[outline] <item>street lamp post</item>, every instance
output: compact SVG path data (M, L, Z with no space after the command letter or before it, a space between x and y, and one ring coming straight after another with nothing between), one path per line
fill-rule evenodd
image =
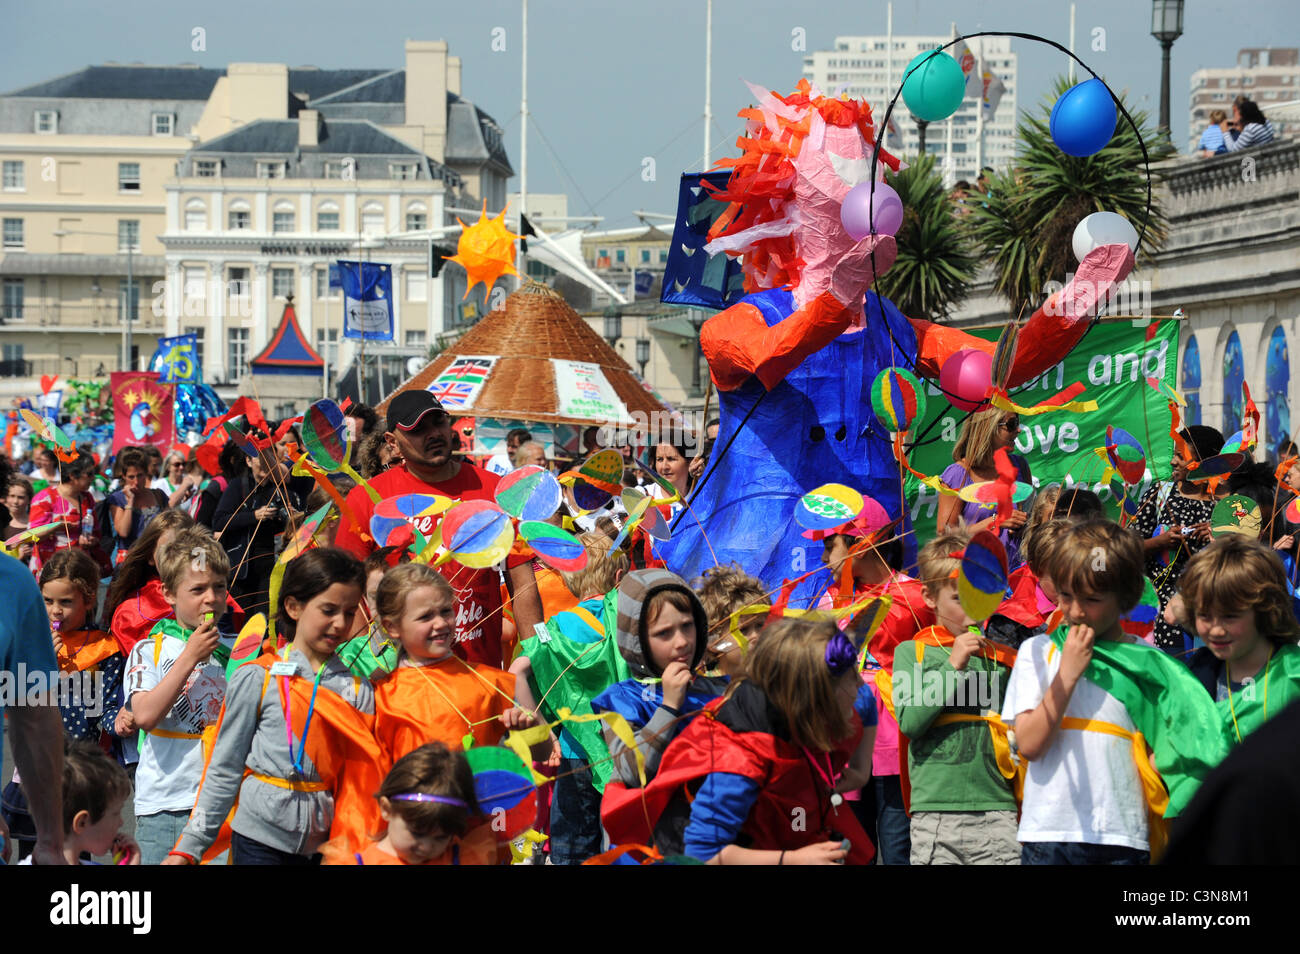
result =
M603 336L608 342L612 348L616 348L616 343L622 336L622 313L618 306L612 304L605 309L603 314L604 320L604 332Z
M1172 44L1183 34L1183 16L1184 0L1153 0L1151 34L1162 46L1161 86L1159 112L1159 129L1163 131L1166 139L1170 139L1170 61Z
M645 338L638 338L636 341L636 359L640 368L640 375L644 380L645 374L645 369L650 357L650 340Z

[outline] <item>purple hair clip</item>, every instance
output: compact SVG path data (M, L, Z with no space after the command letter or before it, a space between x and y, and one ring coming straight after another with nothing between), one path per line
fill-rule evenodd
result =
M457 798L424 793L407 793L391 796L391 800L396 801L428 802L444 804L462 808L468 808L467 802Z
M826 664L832 673L837 676L842 674L857 663L858 650L842 632L838 632L828 641L824 656Z

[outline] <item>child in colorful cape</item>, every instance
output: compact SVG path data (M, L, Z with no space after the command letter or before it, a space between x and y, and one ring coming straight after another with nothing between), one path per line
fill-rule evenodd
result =
M122 749L114 731L115 718L122 705L122 682L125 660L112 636L94 626L94 613L98 592L100 570L96 562L83 551L73 549L56 551L41 569L39 584L53 635L53 643L61 673L76 674L60 694L59 705L65 734L68 738L107 746L110 742L115 753ZM16 772L3 794L4 818L24 857L35 845L36 831L27 808L27 802Z
M961 564L960 551L971 541L969 529L944 533L928 542L918 555L926 603L933 609L937 622L900 645L895 652L892 685L894 711L901 736L905 737L911 812L910 838L911 864L1019 864L1020 855L1016 824L1017 805L1011 780L1015 774L1005 728L999 717L1003 692L1016 652L981 636L960 601L957 580Z
M616 712L624 717L634 733L634 742L643 762L644 776L639 769L636 754L607 724L603 731L613 763L615 776L623 785L636 788L653 777L664 749L701 709L725 689L725 680L695 675L706 650L708 622L700 600L682 578L664 569L635 570L624 577L617 590L617 644L632 677L614 684L592 700L594 712Z
M362 851L333 851L333 845L326 846L326 865L493 865L500 862L498 839L487 818L482 814L476 801L473 775L464 754L434 741L411 751L396 762L375 795L386 829Z
M141 851L135 841L121 832L122 811L131 795L131 784L125 769L94 743L69 739L63 755L62 794L64 840L62 853L68 865L96 865L92 857L113 854L117 864L141 865ZM17 864L32 865L29 853Z
M367 556L364 562L365 576L365 610L370 622L363 631L342 645L337 654L353 673L373 681L391 672L396 668L398 659L398 646L378 623L377 591L384 574L397 561L398 547L383 547Z
M312 549L287 563L278 598L276 629L291 641L282 650L238 667L232 674L215 739L189 821L165 864L191 864L219 853L225 823L229 817L231 864L306 865L316 863L321 845L335 837L340 844L359 845L379 824L373 796L387 766L373 736L374 695L369 683L351 673L336 656L336 649L351 632L364 584L363 565L344 550L324 547Z
M1164 820L1180 813L1202 778L1226 751L1214 706L1183 663L1123 632L1120 616L1138 603L1142 590L1142 545L1139 535L1104 520L1072 525L1049 550L1044 575L1055 586L1065 621L1054 633L1035 636L1021 645L1003 703L1002 720L1014 726L1019 753L1028 761L1019 831L1022 864L1145 864L1161 844Z
M1216 540L1192 558L1180 580L1180 596L1195 632L1206 645L1192 656L1190 668L1220 707L1229 745L1234 745L1300 696L1300 625L1292 612L1290 586L1277 554L1265 545L1234 533Z
M214 617L226 603L229 563L223 548L207 531L195 528L179 532L159 553L158 566L164 595L175 616L156 621L150 638L138 641L129 655L125 686L126 704L116 719L119 734L137 726L144 733L135 781L136 831L146 865L161 863L181 832L193 807L203 769L205 731L217 723L226 690L226 665L233 640L222 639Z
M482 664L466 662L451 651L456 639L455 615L456 596L448 581L427 564L405 563L386 571L376 593L378 616L385 631L402 646L397 667L375 685L375 736L391 763L418 747L435 740L460 750L468 732L476 745L496 745L509 730L535 724L534 715L514 705L515 676Z
M593 698L610 686L628 677L628 669L615 640L617 587L630 562L624 550L611 550L612 540L603 533L591 532L578 535L589 556L584 569L562 573L565 584L579 601L572 609L552 615L545 623L545 633L523 640L510 671L516 678L515 697L518 704L548 723L558 721L560 708L576 716L591 716ZM607 746L597 721L572 721L558 726L560 754L552 796L550 819L550 854L553 865L578 864L601 851L602 836L599 823L600 799L612 771Z
M864 509L856 519L824 533L808 530L803 536L823 540L822 562L830 569L833 581L829 590L833 602L844 606L862 599L886 596L893 601L882 623L869 640L868 652L875 666L863 672L875 685L859 691L858 707L862 714L874 705L876 721L871 782L875 816L873 825L881 864L904 865L910 864L910 821L903 803L898 726L881 685L892 671L895 648L919 630L934 624L934 611L925 602L922 583L903 572L904 549L902 539L893 535L894 524L881 504L866 496ZM844 595L846 570L851 573L852 593ZM866 801L853 803L854 810L860 812L867 807Z
M870 863L873 846L840 793L862 787L869 777L872 743L853 707L861 683L856 663L860 649L829 620L784 619L767 627L747 663L745 677L732 684L724 698L709 703L703 716L692 721L664 752L656 778L641 792L610 785L602 806L602 820L614 844L654 844L663 855L684 854L712 864L799 864Z

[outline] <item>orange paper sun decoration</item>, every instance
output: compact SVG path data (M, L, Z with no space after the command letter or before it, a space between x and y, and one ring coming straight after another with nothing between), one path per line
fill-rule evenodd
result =
M488 289L504 274L518 275L513 263L515 255L514 242L519 236L509 231L504 222L506 208L497 217L489 219L486 215L486 200L480 218L473 226L467 226L458 218L463 230L459 240L457 254L445 258L449 261L456 262L466 269L469 279L469 284L463 297L467 298L477 283L483 282Z

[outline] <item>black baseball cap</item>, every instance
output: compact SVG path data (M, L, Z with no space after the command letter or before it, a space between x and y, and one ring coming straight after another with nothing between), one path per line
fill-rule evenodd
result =
M440 412L445 415L445 410L435 396L429 391L422 389L410 389L395 396L390 403L387 411L386 430L391 433L399 429L409 431L415 429L423 417L430 412Z

